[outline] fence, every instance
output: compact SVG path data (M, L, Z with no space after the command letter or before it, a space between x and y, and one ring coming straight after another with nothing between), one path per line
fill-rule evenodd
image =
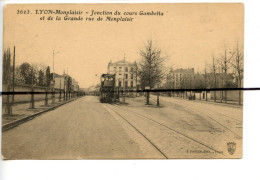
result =
M11 103L13 102L12 99L14 94L14 103L23 103L30 102L31 100L32 88L30 85L22 84L15 84L14 87L14 92L12 95L13 90L13 86L12 85L9 87L10 89L11 95L9 95L9 102ZM34 86L33 88L34 96L34 100L37 101L44 100L46 97L46 93L47 91L47 96L49 100L51 99L52 95L52 88L48 87L44 87ZM64 89L54 89L56 99L59 98L60 94L59 94L61 91L61 97L63 100L64 96ZM7 84L3 84L2 92L9 92L8 88ZM2 97L2 101L4 105L7 101L8 95L5 95ZM72 92L72 93L65 94L69 97L67 98L76 96L77 92ZM24 94L19 94L20 91L20 93L22 92Z

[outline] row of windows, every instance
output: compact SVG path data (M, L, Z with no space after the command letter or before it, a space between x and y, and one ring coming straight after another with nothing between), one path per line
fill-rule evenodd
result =
M128 79L128 74L125 74L124 77L126 79ZM135 78L134 77L133 74L129 74L131 75L131 79ZM120 77L122 74L119 74Z
M178 75L180 75L180 77L190 77L194 75L192 74L173 74L173 78L174 77L178 78Z
M134 70L134 68L132 66L130 69L130 72L133 72ZM125 67L125 72L128 72L128 67ZM119 67L119 71L122 71L122 67ZM116 69L118 68L114 67L114 71L116 71Z
M122 87L122 81L119 81L119 82L118 86L121 87ZM125 86L127 89L128 85L128 81L125 81ZM131 81L130 86L131 87L133 87L133 81Z

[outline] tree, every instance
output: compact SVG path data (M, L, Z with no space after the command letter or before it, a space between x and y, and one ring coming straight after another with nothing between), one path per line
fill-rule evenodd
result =
M51 79L50 68L49 65L46 69L46 86L49 87L50 85Z
M207 65L205 63L204 73L204 77L205 87L207 90L208 86L208 78L207 69ZM207 100L207 91L206 89L205 96L206 102Z
M234 60L233 59L232 66L234 67L235 71L235 75L237 80L238 88L242 88L243 71L243 64L244 56L243 51L238 48L238 44L237 42L237 46L236 48ZM241 105L241 90L239 90L239 105Z
M217 88L217 81L216 68L217 70L215 63L215 59L213 55L213 60L212 58L213 62L211 71L213 78L213 82L212 86L213 88ZM214 89L214 100L216 103L216 92Z
M42 70L39 71L38 84L39 86L43 86L44 84L44 74Z
M166 81L164 87L164 88L169 89L174 89L174 84L173 73L174 71L172 67L171 67L166 75Z
M71 97L72 83L72 79L68 74L67 76L67 97L71 98L69 97Z
M3 58L3 83L5 86L3 87L3 91L10 92L11 87L10 85L11 77L10 73L11 57L10 49L8 49L4 51ZM13 114L12 113L12 107L10 101L10 96L11 95L7 94L6 99L3 99L5 108L5 110L4 112L9 115Z
M140 78L141 87L144 89L145 86L149 86L150 88L154 88L155 86L160 84L165 75L164 66L165 59L166 58L162 57L160 48L159 48L154 45L152 40L148 40L146 45L145 46L139 53L141 57L141 61L139 64L140 68L137 69L139 69L139 73L138 74ZM149 92L147 92L147 100L146 104L149 104Z
M229 85L230 87L230 78L229 80L230 76L228 74L228 70L230 69L231 65L231 61L234 55L235 54L231 52L227 53L227 49L225 45L224 51L224 55L221 55L218 61L219 64L222 70L221 76L222 84L222 88L228 88ZM227 100L227 92L225 89L225 104ZM224 70L224 75L223 73ZM223 93L222 96L223 98Z
M165 58L161 56L161 50L157 47L154 44L152 40L148 40L146 45L145 46L139 53L141 57L141 61L139 64L139 70L138 74L140 78L140 82L143 89L146 86L150 86L151 88L155 87L155 85L159 84L162 80L165 74L164 67Z
M3 84L8 84L11 79L10 76L11 78L10 70L11 66L10 68L11 64L11 56L10 49L8 49L4 51L3 58Z
M32 83L32 75L31 68L32 68L30 64L26 62L25 62L21 64L19 68L22 76L24 80L25 84L31 85Z
M18 65L15 69L15 83L17 83L24 84L25 82L25 80L22 74L21 75L21 70Z
M207 88L204 78L204 74L200 74L198 71L195 75L194 82L194 88L197 89L206 89Z
M204 75L204 74L197 72L194 76L194 88L197 89L206 89L207 86L205 82ZM198 92L200 93L200 97L199 98L201 101L201 95L202 91Z

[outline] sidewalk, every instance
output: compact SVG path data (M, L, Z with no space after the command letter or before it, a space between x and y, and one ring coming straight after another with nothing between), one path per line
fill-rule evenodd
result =
M45 101L43 100L39 101L35 101L35 108L33 109L30 108L30 103L28 102L29 103L16 104L12 106L12 115L8 116L3 114L2 117L2 131L4 131L12 128L20 124L32 119L37 116L48 111L56 109L56 108L72 101L76 100L78 98L72 98L64 101L63 98L60 102L58 98L56 98L54 104L49 98L48 103L48 104L49 105L45 106Z
M243 106L243 101L241 106L240 104L239 106L239 102L235 101L227 101L226 104L224 100L222 100L222 103L220 100L216 100L216 103L214 100L210 99L207 100L207 101L204 99L199 100L201 99L199 99L191 100L183 98L177 97L169 97L167 98L179 99L189 101L191 101L205 103L213 104L223 106L238 107L242 108ZM163 97L165 97L164 95Z
M159 96L159 99L164 98L170 99L175 100L173 99L186 101L193 102L197 102L205 104L211 104L221 106L225 106L239 108L243 108L243 101L241 106L239 103L234 101L227 101L227 103L225 103L223 99L222 104L218 99L215 103L214 100L208 99L207 101L204 99L199 100L199 99L194 100L190 100L185 98L175 97L163 96ZM126 104L128 104L129 99L134 99L139 102L146 103L146 97L144 96L138 96L140 97L130 98L126 98ZM155 95L150 95L150 105L155 106L156 106L157 100L157 96Z

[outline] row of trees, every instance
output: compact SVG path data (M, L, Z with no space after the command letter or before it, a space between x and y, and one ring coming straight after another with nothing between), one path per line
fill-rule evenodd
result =
M53 73L50 73L50 67L42 65L32 64L25 62L20 65L15 65L15 47L12 55L9 48L4 50L3 59L3 90L7 92L15 92L15 85L27 85L31 86L31 95L30 108L34 108L34 86L49 87L46 89L45 104L46 106L48 103L48 99L47 92L50 87L51 83L53 79ZM56 83L60 86L52 86L52 101L55 102L55 88L59 88L64 89L63 94L64 92L64 100L69 98L73 95L72 93L73 89L72 83L72 79L69 75L65 75L64 78L64 84L63 82L64 87L61 87L61 80ZM14 94L7 94L4 100L5 112L6 114L11 115L12 113L12 106L14 103ZM60 89L59 94L59 100L61 100L62 91ZM13 54L13 59L12 57Z
M39 68L37 65L33 65L26 62L25 62L15 68L15 75L16 83L20 83L30 85L45 86L49 87L52 79L52 76L50 72L50 67L44 67L44 66Z
M14 60L12 64L12 61L10 49L8 49L4 51L3 58L3 83L5 84L9 83L33 85L41 86L45 86L49 87L52 79L52 76L50 72L50 67L48 66L34 64L30 64L27 62L25 62L20 65L15 66L14 62Z
M202 72L192 73L186 76L182 76L180 83L180 89L195 89L218 88L242 88L243 72L243 59L244 61L243 51L239 47L238 42L236 47L232 49L228 49L225 47L223 52L217 57L212 57L211 64L206 64L204 69ZM160 48L154 44L153 40L148 40L145 46L139 52L141 58L138 69L138 74L140 81L140 85L143 90L147 85L151 88L156 88L158 84L163 88L172 89L176 89L174 80L173 76L174 72L174 68L166 68L165 65L167 58L163 56ZM239 91L239 100L241 100L241 91Z
M49 87L52 79L53 79L53 76L50 71L50 67L40 64L31 64L27 62L25 62L20 65L15 65L13 60L12 62L12 55L9 48L4 51L3 58L3 83L6 84L14 84L12 83L19 84L34 85L36 86Z
M243 73L243 51L239 49L238 44L237 44L236 48L229 51L225 48L223 54L220 54L218 58L212 57L212 63L205 65L205 69L201 72L194 73L192 76L183 76L181 84L183 89L188 88L204 89L209 88L223 88L238 87L242 87ZM140 84L143 89L145 86L149 86L154 89L159 84L165 88L175 88L173 80L174 69L170 67L171 68L166 68L165 63L167 58L162 56L162 50L155 45L152 40L149 40L143 49L140 50L140 54L141 58L138 69L138 75L140 79Z

